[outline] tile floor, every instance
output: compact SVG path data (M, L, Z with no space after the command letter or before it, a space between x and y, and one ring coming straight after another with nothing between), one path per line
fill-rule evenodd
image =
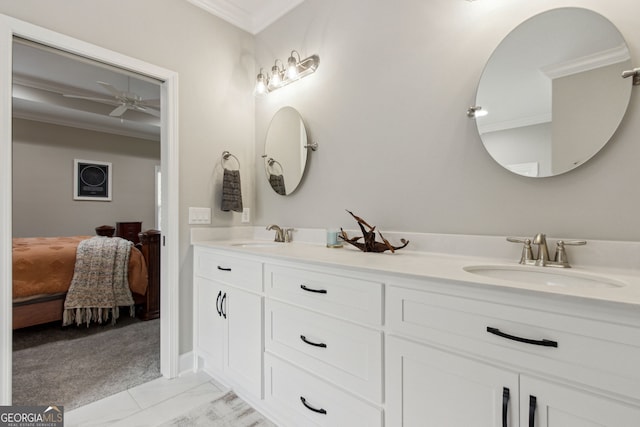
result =
M161 378L157 379L65 413L65 427L88 426L107 426L138 427L157 426L193 409L224 394L228 390L203 372L196 373L186 373L172 380Z

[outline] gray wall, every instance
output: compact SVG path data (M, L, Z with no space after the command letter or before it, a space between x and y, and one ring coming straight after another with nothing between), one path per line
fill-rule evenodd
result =
M631 240L640 239L638 216L640 197L631 190L640 180L640 144L640 91L634 90L629 111L610 144L584 166L558 177L532 179L511 174L492 160L483 147L474 124L464 113L474 103L476 88L485 63L499 42L518 24L536 14L555 7L572 6L589 8L612 20L627 40L635 63L640 57L640 27L632 17L640 15L640 2L595 0L575 1L543 0L482 1L446 0L404 0L395 2L308 0L285 17L258 35L256 42L256 66L271 67L276 57L285 60L292 48L298 50L303 57L317 52L321 62L316 74L256 101L256 145L261 148L270 118L284 104L299 109L320 149L311 155L311 163L305 180L297 192L286 198L276 195L258 175L256 186L258 222L300 227L355 226L344 208L354 211L382 230L532 236L538 232L573 238Z
M24 120L14 119L13 128L13 237L95 235L95 227L103 224L112 225L119 221L142 221L143 229L155 228L155 166L160 164L160 146L157 142ZM74 159L89 160L112 163L112 201L107 202L74 200L72 196Z
M180 353L191 350L192 262L192 251L189 243L188 206L212 207L212 225L240 224L240 213L220 212L221 153L227 149L240 159L245 206L252 207L253 194L254 154L254 108L253 85L255 81L253 36L211 15L183 0L112 0L103 2L80 0L22 0L18 1L0 1L0 13L8 15L145 61L177 72L179 76L178 88L180 183L179 187L180 223Z
M553 6L585 6L605 15L617 25L630 45L632 57L640 58L640 29L634 17L640 14L639 2L525 0L468 2L463 0L405 0L394 2L308 0L255 38L181 0L112 0L104 3L81 0L25 0L0 2L0 12L179 72L181 352L191 349L192 254L189 245L188 206L212 206L214 225L239 224L239 214L219 212L220 153L227 149L241 159L244 205L250 207L256 224L278 223L297 227L354 226L343 208L349 208L385 230L530 236L539 231L570 237L634 240L640 238L637 216L638 198L627 189L640 180L639 100L636 88L627 116L610 144L582 168L556 178L532 179L513 175L495 163L484 150L474 124L464 113L474 100L476 86L485 62L502 38L522 21ZM271 116L285 104L299 109L320 149L311 156L308 173L299 190L290 197L281 197L268 188L261 162L256 162ZM269 69L277 57L285 61L292 48L304 55L319 54L322 62L315 75L255 101L252 92L258 65Z

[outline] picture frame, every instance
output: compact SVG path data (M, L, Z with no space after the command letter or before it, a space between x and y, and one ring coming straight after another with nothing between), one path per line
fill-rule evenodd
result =
M74 169L73 196L74 200L85 201L112 201L112 163L108 162L97 161L78 159L74 159Z

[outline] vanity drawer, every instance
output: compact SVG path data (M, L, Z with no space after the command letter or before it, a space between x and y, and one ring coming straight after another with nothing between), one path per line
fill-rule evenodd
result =
M301 269L265 264L265 289L267 296L279 299L327 314L345 319L377 326L382 325L382 284L377 282Z
M368 404L332 385L266 352L264 359L265 363L265 398L267 405L275 410L283 422L283 427L311 426L352 427L382 427L382 410Z
M503 365L510 365L522 370L529 370L548 376L556 376L621 394L622 396L640 399L640 364L640 329L551 311L538 310L516 305L519 300L514 296L514 305L465 298L393 286L387 288L388 327L391 334L405 336L492 359ZM533 342L516 341L514 337L527 339ZM494 333L488 332L491 327Z
M220 254L216 252L201 248L196 248L194 252L194 265L195 275L201 277L212 280L225 283L229 285L256 292L262 292L263 288L262 283L262 263L255 261Z
M266 315L265 340L266 350L294 363L327 380L364 397L375 403L382 403L382 332L295 307L291 305L267 299L265 311Z

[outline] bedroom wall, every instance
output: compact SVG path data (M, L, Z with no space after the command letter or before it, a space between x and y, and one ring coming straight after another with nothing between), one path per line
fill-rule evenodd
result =
M96 225L114 225L119 221L142 221L143 229L155 228L155 166L160 164L160 146L158 142L25 120L13 119L13 237L85 235L94 235ZM74 158L112 163L113 194L111 202L72 200Z
M270 118L281 107L289 104L300 111L320 149L311 155L309 171L297 192L285 198L270 190L257 167L257 223L299 227L355 226L343 209L350 209L382 230L447 233L532 236L538 232L573 238L628 240L640 240L638 217L640 198L633 189L640 180L638 136L640 132L640 90L634 89L626 116L610 143L588 163L571 172L557 177L533 179L514 175L495 163L484 149L474 123L464 113L474 103L476 88L485 63L499 42L515 27L532 16L555 7L584 7L600 13L615 24L628 42L635 67L640 59L640 29L633 17L640 15L640 2L595 0L476 0L403 0L399 2L373 2L365 0L308 0L256 37L256 66L269 69L277 57L285 61L293 48L304 56L319 54L321 64L314 75L256 100L256 151L261 152Z
M254 128L254 38L249 34L211 15L184 0L113 0L107 1L65 0L0 1L0 13L5 14L174 71L179 74L178 88L179 152L180 168L179 187L180 327L180 353L191 350L192 324L192 252L189 241L188 206L212 207L212 226L240 224L240 214L220 211L220 189L222 172L219 166L222 152L227 149L239 158L242 166L243 199L245 206L253 208Z

